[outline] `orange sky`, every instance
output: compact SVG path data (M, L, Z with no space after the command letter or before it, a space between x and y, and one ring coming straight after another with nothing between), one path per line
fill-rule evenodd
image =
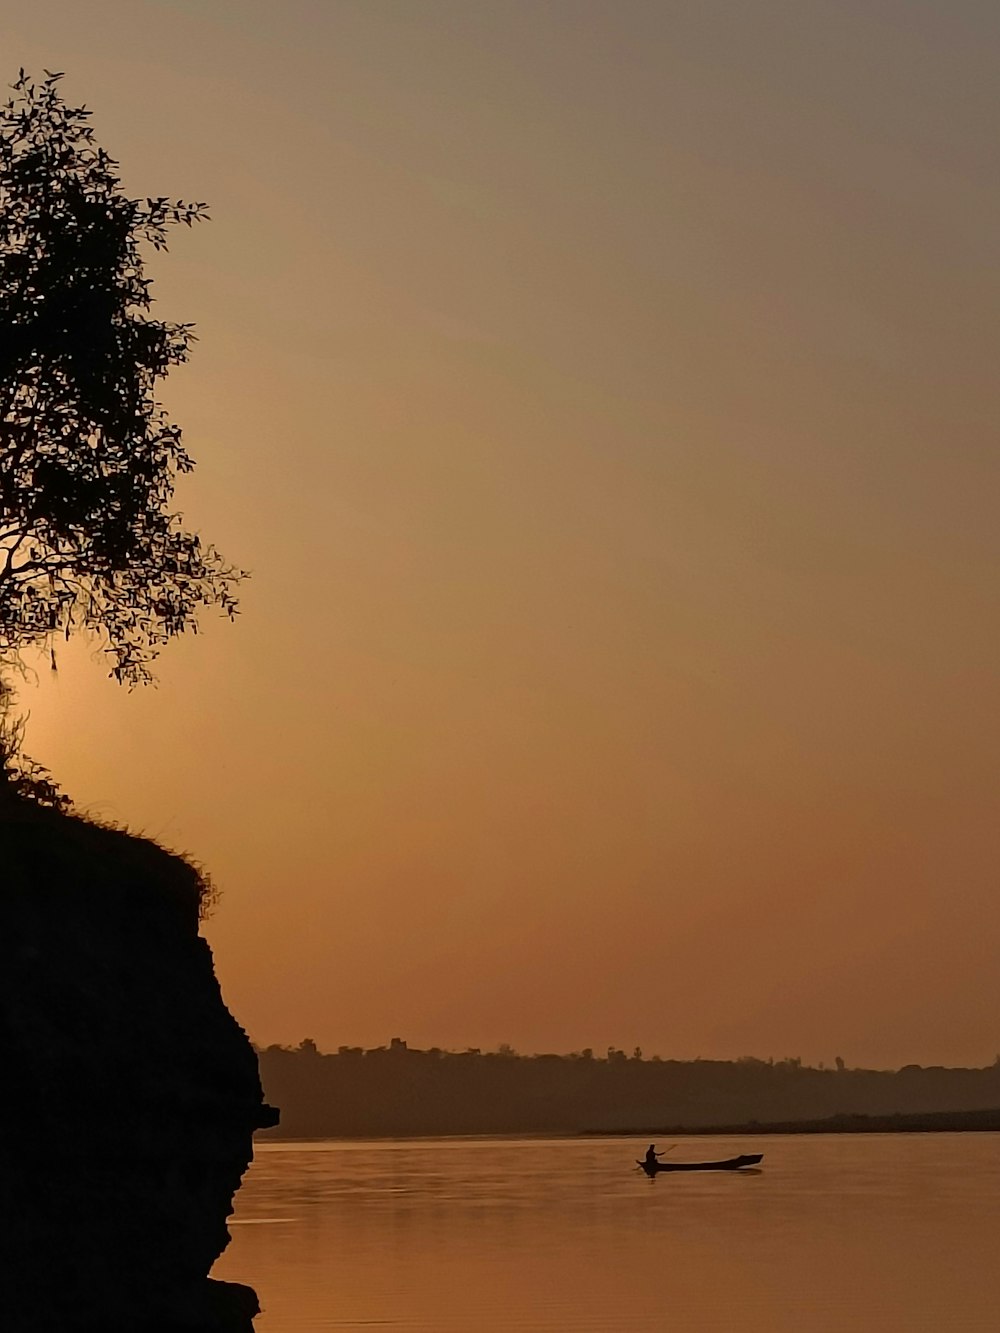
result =
M209 199L214 222L182 235L156 271L160 315L197 322L202 342L166 394L200 468L181 494L187 520L253 573L241 618L164 654L158 690L126 695L77 647L23 693L30 745L84 807L157 836L207 864L225 895L209 930L227 1000L258 1042L380 1043L399 1033L415 1044L564 1050L613 1044L680 1056L792 1055L853 1063L989 1062L999 1048L998 526L998 8L964 0L945 5L913 0L696 0L39 0L0 19L3 68L66 69L66 95L86 101L131 193Z

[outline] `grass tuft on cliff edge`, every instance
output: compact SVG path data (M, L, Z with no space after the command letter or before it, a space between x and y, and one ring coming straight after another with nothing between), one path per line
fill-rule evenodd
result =
M9 696L0 682L0 838L4 842L21 841L18 834L43 825L49 847L44 862L32 856L19 858L21 877L31 878L34 870L47 880L52 854L74 865L76 881L82 865L100 864L112 871L110 878L133 894L153 894L170 902L183 916L186 925L195 925L208 917L217 900L217 892L208 873L188 856L165 848L153 839L78 812L44 767L22 753L23 724L10 721Z

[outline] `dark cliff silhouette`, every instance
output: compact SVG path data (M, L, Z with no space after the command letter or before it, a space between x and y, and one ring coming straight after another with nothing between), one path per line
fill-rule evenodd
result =
M1000 1107L1000 1063L983 1069L905 1068L895 1071L806 1067L798 1060L679 1061L642 1058L615 1050L600 1058L589 1052L520 1056L503 1047L500 1052L415 1050L396 1038L391 1046L368 1050L342 1046L336 1054L322 1054L310 1040L293 1049L272 1046L258 1053L266 1097L282 1107L280 1135L291 1137L544 1132L657 1132L746 1126L751 1122L819 1120L834 1116L985 1112Z
M5 1089L0 1116L0 1167L2 1224L0 1322L9 1333L97 1333L249 1333L258 1302L250 1289L206 1279L228 1240L226 1218L252 1151L252 1131L276 1119L263 1102L254 1050L222 1002L208 946L198 930L206 883L189 863L144 840L23 799L10 784L0 781L0 1036Z
M19 757L20 725L12 718L10 688L29 653L45 651L55 669L57 643L80 632L99 650L113 678L130 685L148 682L157 652L212 607L234 616L240 574L183 524L174 506L174 486L194 463L157 397L157 384L191 350L192 326L156 319L143 254L165 249L172 229L204 218L204 204L125 195L114 160L97 144L87 108L63 101L58 72L36 81L22 69L0 111L0 1039L5 1086L0 1115L0 1325L12 1333L248 1331L257 1301L248 1289L207 1282L206 1274L228 1241L225 1219L251 1152L251 1131L268 1121L252 1047L223 1004L198 922L208 887L191 865L148 842L77 818L43 769Z

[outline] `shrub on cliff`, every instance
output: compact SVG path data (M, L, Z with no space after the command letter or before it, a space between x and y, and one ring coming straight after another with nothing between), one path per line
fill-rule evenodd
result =
M71 799L61 791L44 767L22 754L21 745L24 726L23 721L15 717L12 706L12 693L8 684L0 677L0 812L9 802L29 800L38 806L64 812L68 811L72 804Z
M108 658L111 676L130 685L149 680L151 658L173 637L196 627L198 614L209 606L236 613L235 587L242 575L183 525L170 508L176 477L193 467L178 430L156 400L156 385L170 367L186 361L193 335L191 326L152 319L150 285L142 266L142 245L163 251L170 227L203 219L206 205L158 198L130 199L121 189L115 163L94 140L87 109L67 105L58 94L58 73L36 83L21 71L10 100L0 108L0 669L30 648L53 648L55 639L79 631L96 636Z

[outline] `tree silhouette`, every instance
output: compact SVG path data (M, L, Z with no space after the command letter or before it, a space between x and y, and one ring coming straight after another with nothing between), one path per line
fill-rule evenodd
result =
M180 436L154 395L157 381L187 358L193 335L191 326L152 319L150 280L144 276L141 248L165 249L169 227L206 217L206 205L158 198L131 200L122 191L115 162L96 144L86 108L68 106L58 94L59 73L36 83L21 70L10 100L0 108L0 663L19 661L22 653L78 631L95 635L107 655L111 676L130 685L150 680L150 663L165 642L197 626L198 613L209 606L235 615L235 587L242 575L185 528L170 507L177 477L193 468Z

